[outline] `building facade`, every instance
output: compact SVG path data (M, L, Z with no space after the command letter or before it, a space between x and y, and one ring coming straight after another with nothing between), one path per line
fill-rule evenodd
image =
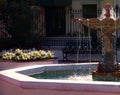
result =
M84 44L84 47L89 47L89 41L90 41L93 49L98 49L98 47L101 47L102 35L102 33L101 32L96 30L92 30L83 25L79 23L74 22L74 18L99 18L102 12L102 9L105 3L106 4L108 2L112 4L115 12L116 13L116 17L120 17L120 0L36 0L36 6L31 9L35 10L33 9L37 10L38 17L36 18L35 19L37 27L34 32L36 32L38 35L43 36L39 39L41 46L46 47L53 49L63 49L61 48L65 47L66 43L77 43L78 45L83 44ZM117 36L116 37L120 38L120 32L117 32ZM118 42L120 41L116 40L116 45L120 43ZM90 40L88 39L90 38Z
M43 32L40 34L47 37L57 37L70 36L74 36L78 34L78 33L82 33L83 31L87 31L87 30L84 26L80 27L80 24L76 24L73 20L75 18L94 18L99 17L101 13L102 7L107 2L111 3L113 5L114 9L117 13L116 12L117 17L119 17L120 5L120 0L37 0L37 2L36 3L40 10L40 14L39 19L40 21L38 25L39 25L39 32Z

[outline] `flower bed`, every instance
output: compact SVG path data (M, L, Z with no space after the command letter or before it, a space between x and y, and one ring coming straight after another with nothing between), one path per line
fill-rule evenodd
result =
M1 55L0 66L0 70L12 69L13 68L21 67L33 65L46 64L53 64L55 60L55 56L54 55L51 51L37 50L23 50L17 49L13 51L9 51L9 50L5 52Z
M49 51L39 50L33 49L35 50L29 50L15 49L16 50L9 51L9 50L4 52L1 56L1 59L4 60L8 60L23 61L31 61L36 60L34 61L39 60L43 60L50 59L55 57L53 52Z

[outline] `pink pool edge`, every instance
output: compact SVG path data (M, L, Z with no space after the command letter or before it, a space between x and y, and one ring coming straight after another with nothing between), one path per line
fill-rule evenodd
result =
M0 59L0 71L10 69L21 67L34 65L38 65L49 64L53 64L56 59L49 59L49 60L35 61L26 61L22 62L18 61L6 61L2 60L2 62Z
M25 70L29 68L29 69L38 67L44 69L41 67L48 66L58 66L65 65L66 67L66 64L50 64L46 65L38 65L23 67L15 69L1 71L0 74L0 95L68 95L66 94L71 95L120 95L120 82L107 82L89 81L82 81L76 80L78 81L70 80L52 80L46 79L48 80L40 79L40 80L17 73L18 71ZM79 64L82 65L82 64L83 63ZM84 62L83 64L85 64Z

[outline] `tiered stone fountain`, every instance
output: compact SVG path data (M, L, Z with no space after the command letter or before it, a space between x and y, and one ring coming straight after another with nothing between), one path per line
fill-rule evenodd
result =
M114 38L113 33L116 33L120 28L120 18L116 18L115 13L114 13L112 5L110 3L106 3L103 8L102 10L102 14L101 14L100 18L94 18L88 19L80 18L76 18L75 21L77 21L81 23L91 29L95 30L102 31L103 49L102 47L103 55L103 61L99 63L97 70L96 70L92 72L93 80L109 80L111 81L120 80L120 67L118 63L116 61L115 51L113 47L113 42Z

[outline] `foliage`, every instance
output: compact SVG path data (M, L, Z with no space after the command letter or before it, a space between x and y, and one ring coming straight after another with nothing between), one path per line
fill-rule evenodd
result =
M14 52L8 51L3 54L1 58L1 59L6 60L11 60L24 61L39 60L50 59L55 57L53 52L49 51L39 50L34 50L30 51L28 50L16 49Z
M7 5L7 0L0 0L0 10L3 10Z
M15 54L10 52L6 52L2 57L2 59L13 60L15 56Z
M0 0L0 20L1 20L5 19L6 15L7 2L7 0Z
M37 15L41 13L39 13L39 10L35 9L33 10L34 5L36 8L35 2L37 1L35 0L0 0L0 20L3 20L5 23L6 29L8 33L12 35L12 41L14 45L22 46L24 44L33 42L37 40L40 36L36 34L34 30L38 28L37 26L41 26L39 25L38 24L38 19L36 23L35 24L34 17L40 17ZM42 33L41 30L39 30L39 32L40 33ZM41 22L40 18L39 21L40 22ZM38 14L36 14L37 12Z
M32 35L33 30L32 32L32 27L34 24L33 20L33 16L31 8L31 6L33 6L35 2L35 0L0 0L0 7L2 7L2 11L4 9L4 11L0 14L2 15L2 19L6 24L6 28L10 35L11 33L13 40L12 42L17 45L21 46L23 44L27 42L31 42L33 34ZM0 11L1 13L1 8ZM3 6L4 4L4 7Z
M8 27L10 32L15 40L17 41L29 39L27 38L31 36L32 17L31 10L29 4L24 0L12 0L8 2L7 11L8 17L9 15L7 22L8 23L7 27Z

